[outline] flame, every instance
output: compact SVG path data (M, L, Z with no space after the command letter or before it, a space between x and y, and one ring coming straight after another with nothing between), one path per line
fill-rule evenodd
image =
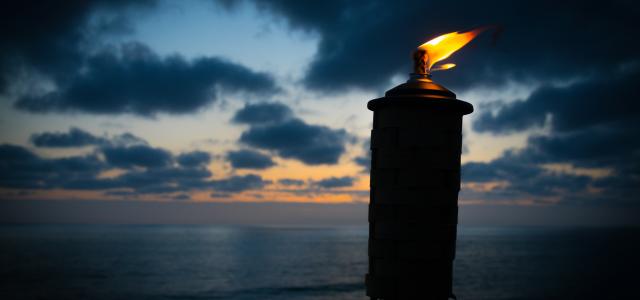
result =
M428 57L427 66L427 70L431 71L444 70L453 68L456 64L445 64L433 69L432 68L435 64L447 58L474 39L479 34L487 29L486 27L479 28L464 32L453 32L441 35L419 46L418 49L426 51Z
M431 71L438 71L450 69L455 67L457 65L452 63L446 63L448 64L443 64L435 68L432 68Z

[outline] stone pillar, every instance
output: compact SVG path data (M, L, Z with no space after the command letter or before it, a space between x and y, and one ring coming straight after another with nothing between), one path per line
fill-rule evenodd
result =
M452 267L455 254L458 207L457 203L460 186L460 161L462 141L462 116L473 112L473 106L466 102L455 99L455 94L426 78L412 80L388 91L383 98L371 100L367 107L375 113L371 138L372 160L370 186L369 223L369 271L366 277L367 295L372 299L398 300L403 299L448 299L452 294Z

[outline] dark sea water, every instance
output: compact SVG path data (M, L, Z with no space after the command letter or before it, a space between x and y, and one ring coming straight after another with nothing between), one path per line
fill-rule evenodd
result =
M67 225L63 226L27 225L6 226L0 226L0 299L281 299L365 299L363 277L367 269L367 229L363 227L312 228L281 228L202 226L129 226ZM639 284L640 229L522 228L474 228L460 227L455 268L454 289L459 299L640 299Z

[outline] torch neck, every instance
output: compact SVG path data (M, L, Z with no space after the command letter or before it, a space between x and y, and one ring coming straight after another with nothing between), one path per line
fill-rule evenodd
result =
M432 82L430 73L410 73L410 76L408 81L407 82L407 83L416 82Z

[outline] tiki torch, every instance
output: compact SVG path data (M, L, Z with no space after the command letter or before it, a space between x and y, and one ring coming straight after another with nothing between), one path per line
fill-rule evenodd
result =
M484 29L478 29L470 31L450 33L437 37L418 47L414 54L414 71L408 81L387 91L384 97L369 101L367 107L374 112L373 127L371 135L371 162L369 220L369 242L368 246L369 268L366 278L366 294L372 299L447 299L453 296L452 287L453 261L455 256L458 209L457 199L460 188L460 161L462 141L462 116L473 112L472 104L457 99L454 93L431 80L431 71L450 69L454 64L436 65L469 42Z

